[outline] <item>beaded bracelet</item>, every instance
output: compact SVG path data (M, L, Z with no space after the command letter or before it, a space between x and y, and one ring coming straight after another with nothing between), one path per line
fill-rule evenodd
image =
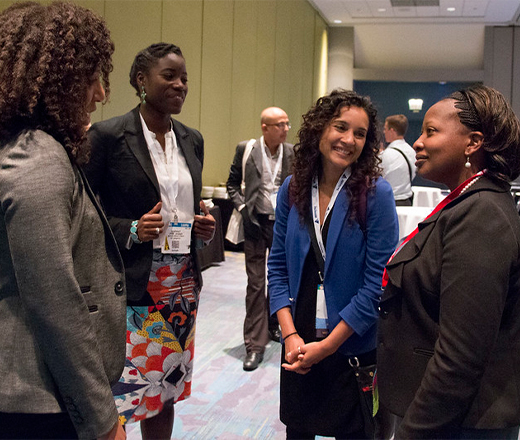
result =
M295 332L293 332L284 337L285 340L289 338L289 337L298 333L296 330Z
M138 236L137 232L137 228L138 220L134 220L131 224L130 233L131 238L134 243L138 244L142 243Z

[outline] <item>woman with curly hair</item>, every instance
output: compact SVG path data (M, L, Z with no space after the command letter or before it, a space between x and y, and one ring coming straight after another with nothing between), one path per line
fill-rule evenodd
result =
M454 93L430 107L425 115L420 136L415 144L417 175L447 185L451 192L406 240L386 267L378 333L378 385L380 401L396 418L395 439L518 439L520 419L520 221L509 183L520 175L520 123L512 108L500 92L482 85L475 85Z
M280 402L281 421L287 425L287 439L310 439L318 435L342 438L367 438L373 435L372 426L365 426L363 414L365 401L361 399L353 366L360 367L375 364L377 310L384 266L396 246L398 235L397 217L391 186L379 176L378 160L379 132L375 109L368 98L349 91L337 90L322 98L304 115L295 152L293 176L288 178L280 189L277 204L273 243L268 264L268 275L271 312L276 313L281 326L283 339Z
M103 102L109 89L108 75L112 68L111 59L114 48L104 21L89 10L67 3L53 3L46 6L35 3L17 3L0 14L0 332L0 374L3 380L0 389L0 438L85 438L124 438L110 387L120 376L124 366L125 302L125 285L123 264L107 221L77 166L88 156L86 129L97 102Z

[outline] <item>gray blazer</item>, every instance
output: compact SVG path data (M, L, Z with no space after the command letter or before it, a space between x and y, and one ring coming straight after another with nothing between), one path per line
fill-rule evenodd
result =
M110 386L119 379L125 362L126 299L123 264L109 226L80 172L70 161L62 145L46 133L32 130L23 132L14 140L0 147L0 335L0 375L2 382L0 389L0 411L23 413L56 413L68 411L80 438L95 438L109 431L118 418Z
M263 164L260 139L258 139L253 146L249 157L246 162L244 175L245 187L244 193L241 188L242 176L242 159L244 154L247 141L240 142L237 147L234 159L230 169L229 177L227 183L227 190L235 208L238 209L241 205L245 204L249 218L253 224L260 228L254 209L262 180ZM291 172L294 155L293 150L293 145L289 143L283 143L283 150L281 183Z

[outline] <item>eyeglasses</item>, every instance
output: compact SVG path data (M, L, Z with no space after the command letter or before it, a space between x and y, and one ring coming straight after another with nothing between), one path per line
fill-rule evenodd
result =
M279 122L281 123L273 124L264 124L267 126L276 126L280 129L283 130L287 126L288 129L291 129L291 125L290 122Z

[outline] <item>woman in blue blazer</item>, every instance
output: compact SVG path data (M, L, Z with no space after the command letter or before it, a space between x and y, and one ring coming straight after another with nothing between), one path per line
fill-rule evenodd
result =
M366 365L375 363L376 325L383 269L398 241L398 226L391 186L380 177L377 158L379 139L376 111L369 99L348 91L336 90L328 96L320 98L305 116L296 148L293 176L285 181L279 192L276 213L273 244L268 264L268 273L271 313L276 313L281 326L284 343L282 357L280 413L282 422L287 425L287 438L312 438L316 435L356 438L366 438L359 392L352 364Z

